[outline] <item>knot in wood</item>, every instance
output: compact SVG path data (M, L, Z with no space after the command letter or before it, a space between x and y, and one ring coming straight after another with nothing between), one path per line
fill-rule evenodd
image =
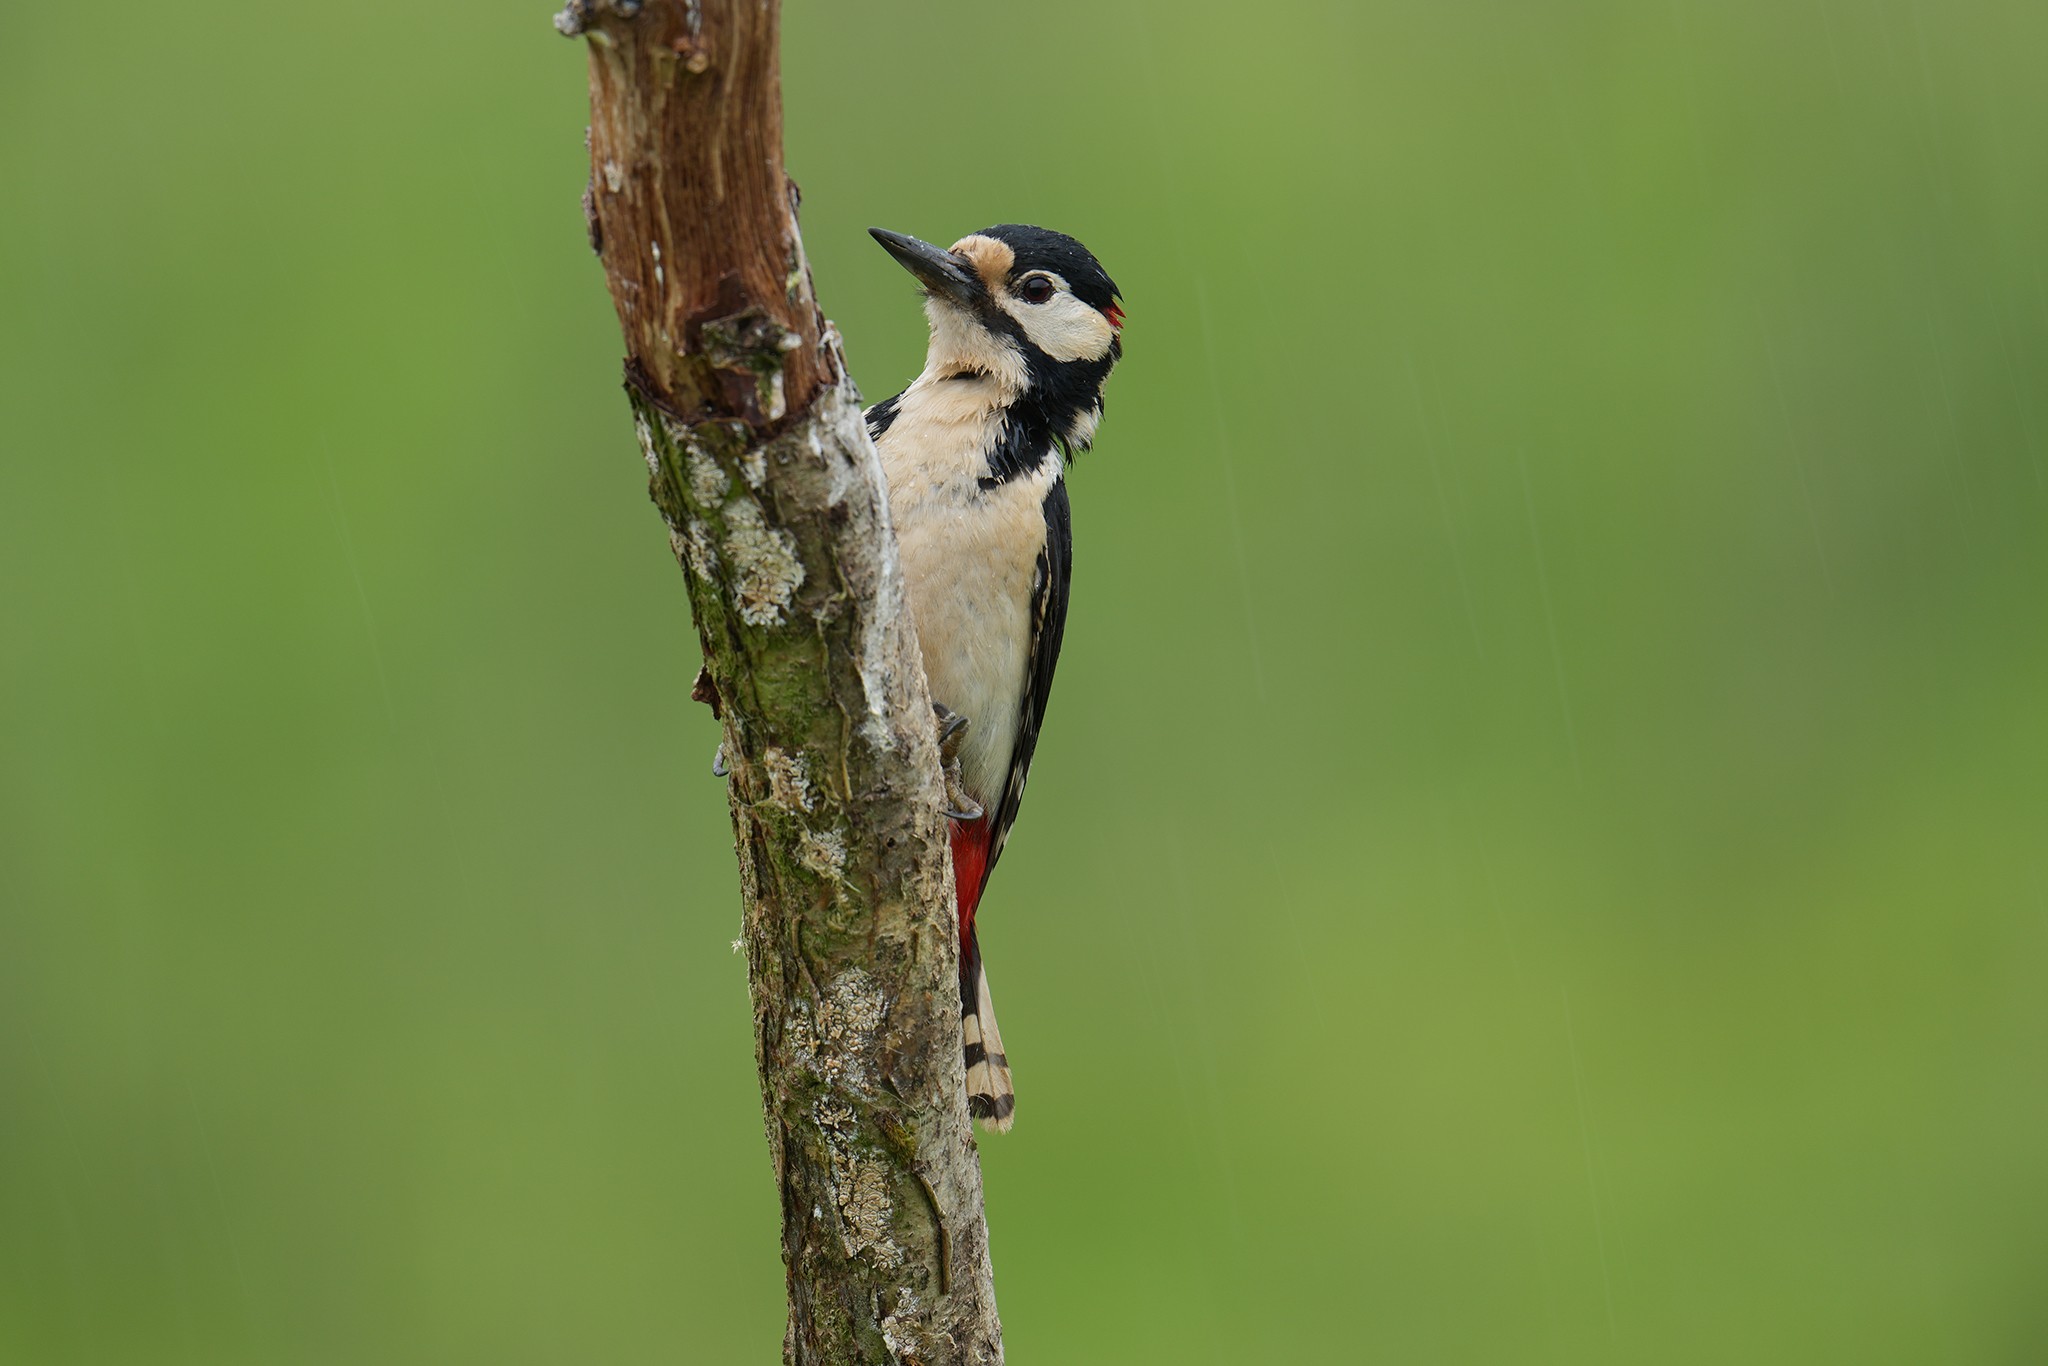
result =
M703 321L699 326L699 346L701 354L717 368L763 375L781 371L789 354L803 343L801 336L770 317L759 307L751 307L735 314Z

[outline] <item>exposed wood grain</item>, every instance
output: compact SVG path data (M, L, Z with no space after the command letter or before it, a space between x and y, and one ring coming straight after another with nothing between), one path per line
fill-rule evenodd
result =
M590 42L592 197L601 258L629 352L640 361L653 393L686 419L726 415L760 425L804 407L820 385L838 378L809 281L782 159L782 115L778 58L779 5L657 1L636 5L602 4L571 11ZM779 375L780 399L768 391L768 374ZM782 350L772 370L762 350Z

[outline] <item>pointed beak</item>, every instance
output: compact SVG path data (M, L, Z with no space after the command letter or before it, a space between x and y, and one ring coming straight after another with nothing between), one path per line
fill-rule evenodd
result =
M971 266L959 256L914 237L878 228L869 228L870 234L933 295L966 307L972 307L983 297L984 288L979 277Z

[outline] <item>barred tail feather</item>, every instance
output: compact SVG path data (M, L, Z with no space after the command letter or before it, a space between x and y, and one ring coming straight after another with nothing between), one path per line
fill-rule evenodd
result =
M963 990L962 1030L968 1104L971 1115L995 1132L1008 1132L1013 1122L1015 1099L1012 1079L993 1008L987 976L975 952L973 999Z

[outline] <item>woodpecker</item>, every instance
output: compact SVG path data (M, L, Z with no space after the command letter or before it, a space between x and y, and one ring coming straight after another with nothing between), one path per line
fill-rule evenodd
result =
M933 701L946 779L950 843L957 890L963 1047L970 1112L988 1127L1005 1132L1014 1121L1014 1089L975 932L975 912L1017 816L1044 717L1067 614L1072 555L1070 508L1063 475L1076 452L1089 448L1103 412L1102 386L1121 354L1119 290L1095 258L1078 240L1043 228L1003 223L966 236L947 249L878 227L869 232L921 285L930 335L925 368L906 389L865 412L888 485L890 513Z

